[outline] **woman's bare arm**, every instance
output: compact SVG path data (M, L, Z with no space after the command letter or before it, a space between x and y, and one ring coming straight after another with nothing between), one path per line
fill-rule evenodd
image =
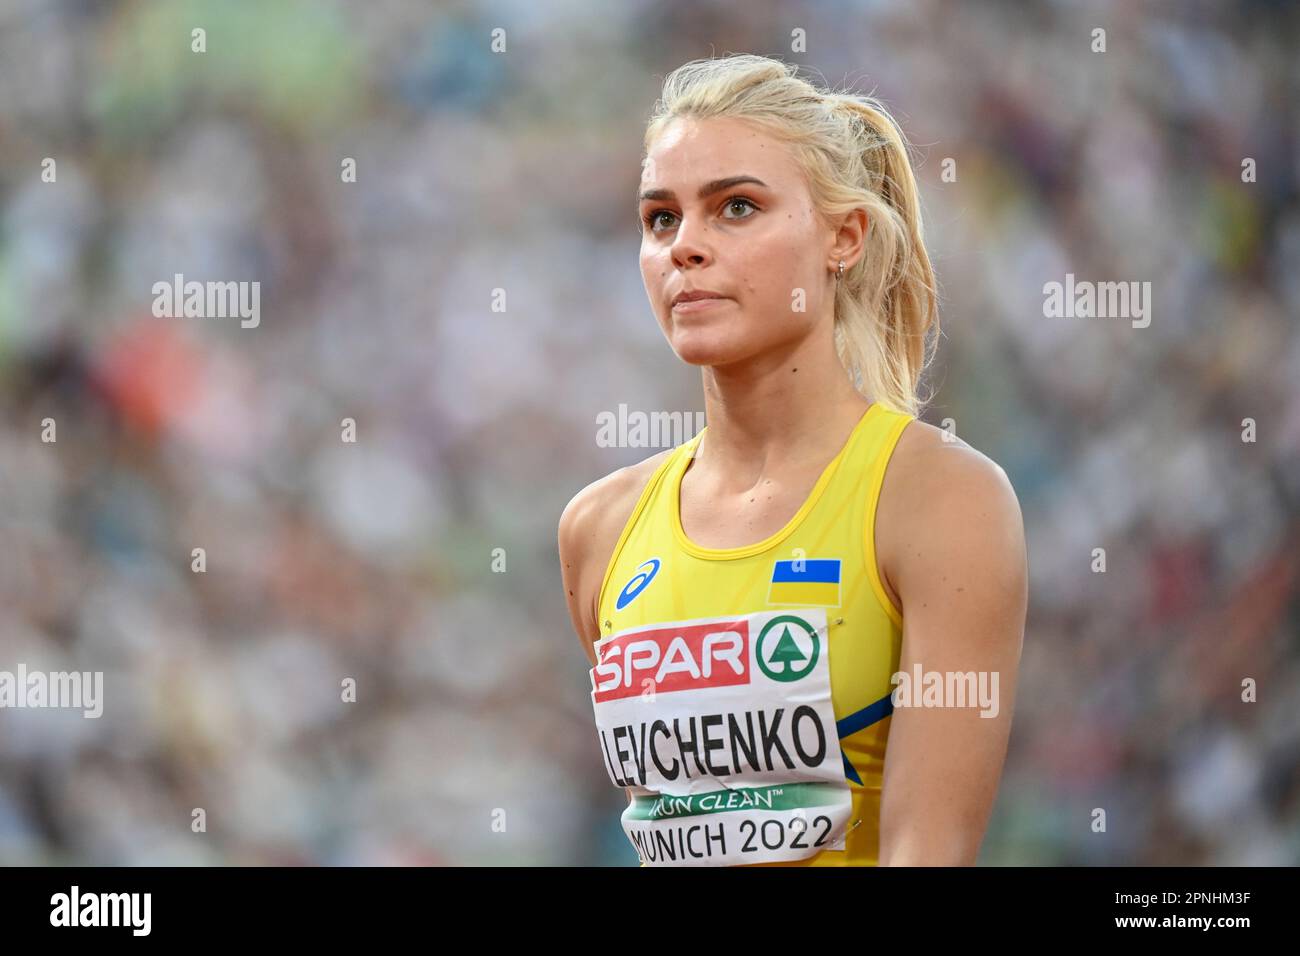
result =
M887 471L877 519L877 543L883 573L900 602L905 622L900 670L913 677L918 663L923 673L947 675L971 672L990 694L988 707L967 699L965 707L895 706L885 760L880 827L879 865L974 865L998 788L1007 749L1027 605L1027 566L1022 517L1017 498L1003 469L962 442L944 442L940 430L917 421L907 427Z
M594 645L600 638L597 603L601 584L615 546L646 483L667 452L662 452L635 465L620 469L586 486L573 497L563 511L558 526L557 543L566 601L576 634L592 667L597 666ZM628 789L629 802L633 793Z

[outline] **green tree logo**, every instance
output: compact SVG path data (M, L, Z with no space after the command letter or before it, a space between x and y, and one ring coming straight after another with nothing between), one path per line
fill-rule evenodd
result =
M771 619L764 627L757 638L755 655L760 668L769 678L781 682L793 682L809 674L817 664L820 651L820 641L818 633L808 622L794 615L781 615ZM792 624L807 634L811 642L811 654L805 654L800 648L790 630ZM764 654L764 640L773 632L777 633L776 644L769 657Z

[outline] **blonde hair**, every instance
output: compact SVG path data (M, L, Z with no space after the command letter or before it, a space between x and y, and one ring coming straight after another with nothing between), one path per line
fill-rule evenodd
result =
M668 75L645 132L645 152L670 122L679 118L731 117L749 120L788 145L803 168L815 206L828 223L853 208L864 207L869 219L863 257L835 284L834 331L837 353L855 389L895 411L918 416L925 402L918 395L920 379L933 354L934 338L938 334L937 291L931 262L924 245L918 191L903 132L881 103L870 96L821 89L797 75L798 67L765 56L740 54L688 62Z

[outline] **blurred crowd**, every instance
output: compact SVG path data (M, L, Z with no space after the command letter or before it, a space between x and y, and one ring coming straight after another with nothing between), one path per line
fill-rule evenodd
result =
M586 662L563 603L554 537L560 510L580 487L655 450L598 445L596 415L618 409L700 410L700 374L674 358L652 318L638 272L635 200L643 127L665 74L688 59L735 51L767 53L812 67L823 81L880 95L915 144L930 246L941 285L943 330L927 413L1004 466L1020 496L1029 544L1031 601L1010 755L980 861L993 864L1300 864L1300 166L1300 16L1286 3L693 3L589 3L45 2L5 0L0 22L0 669L103 671L104 716L48 709L0 709L0 863L636 864L617 819L627 799L606 777L595 739ZM1078 278L1151 282L1151 322L1044 316L1043 285ZM154 316L152 285L186 279L261 282L261 321Z

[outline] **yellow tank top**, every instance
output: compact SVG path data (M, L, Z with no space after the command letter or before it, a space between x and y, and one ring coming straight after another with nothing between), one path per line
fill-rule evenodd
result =
M597 665L591 671L592 695L602 759L614 785L633 789L633 800L622 815L622 824L643 865L876 865L882 774L892 709L890 676L899 669L903 620L880 581L874 547L874 518L886 465L903 430L914 417L871 404L786 527L754 545L724 549L701 548L687 537L680 521L679 484L707 428L669 454L650 478L618 540L603 578L598 601L601 636L596 645Z

